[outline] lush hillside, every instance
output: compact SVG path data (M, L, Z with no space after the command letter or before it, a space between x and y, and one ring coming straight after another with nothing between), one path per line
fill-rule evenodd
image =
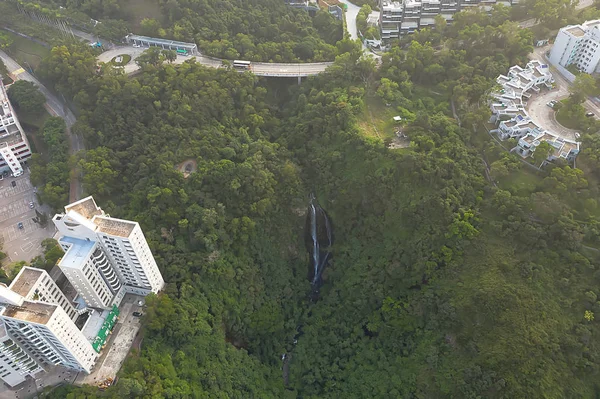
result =
M148 299L143 348L126 362L117 385L101 393L90 387L56 389L49 397L168 398L206 397L551 398L589 398L599 394L600 351L598 333L600 266L596 176L559 163L538 173L496 145L481 128L488 115L482 100L497 74L527 59L531 37L508 22L506 13L459 15L447 32L422 32L407 48L394 48L379 70L355 48L340 56L327 73L298 85L261 80L247 74L208 69L191 62L180 65L147 66L134 78L124 77L106 67L98 74L79 75L71 66L81 62L79 52L57 48L42 67L83 109L77 128L92 148L79 163L87 175L86 187L109 212L140 221L168 285L159 297ZM307 258L303 243L304 214L311 191L333 219L336 239L318 302L308 301ZM365 139L357 124L368 96L378 95L407 120L404 131L412 143L407 149L389 150L380 139ZM422 94L424 87L448 94L462 127L449 111ZM189 158L197 161L198 169L186 179L175 167ZM597 165L597 146L591 146L580 162ZM281 354L288 353L288 361L282 365ZM492 166L487 178L484 163Z
M306 61L332 61L339 51L335 44L342 39L342 22L337 20L326 11L320 11L312 18L306 11L287 6L282 0L253 0L249 1L227 0L135 0L129 1L101 0L44 0L33 2L16 1L39 14L68 19L73 25L92 31L103 38L113 40L118 43L130 32L144 35L197 43L202 53L227 59L245 59L255 61L291 62ZM94 26L89 24L89 17L101 21Z

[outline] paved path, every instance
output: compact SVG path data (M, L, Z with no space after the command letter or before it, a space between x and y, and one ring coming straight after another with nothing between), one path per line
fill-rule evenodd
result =
M83 139L80 135L71 134L71 128L76 121L76 119L65 103L48 90L41 82L23 68L13 59L7 55L4 51L0 51L0 57L15 80L19 79L29 81L35 84L46 98L46 107L52 115L61 117L65 120L67 127L67 133L70 143L70 154L72 155L81 150L85 150ZM77 174L72 170L70 197L70 202L74 202L78 199L82 198L83 190Z
M560 95L552 97L547 97L547 102L553 99L556 100L561 100L568 97L570 95L569 88L571 84L568 80L565 79L559 71L550 64L545 55L551 48L551 44L546 46L534 48L534 52L530 54L530 58L539 60L546 63L550 66L552 74L555 80L556 90ZM592 97L588 97L583 105L586 109L586 111L594 113L596 117L600 119L600 105ZM565 128L558 124L562 129L569 130Z

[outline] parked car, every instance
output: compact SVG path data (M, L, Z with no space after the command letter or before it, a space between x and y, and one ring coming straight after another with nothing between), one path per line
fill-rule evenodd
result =
M139 317L143 316L143 313L139 312L135 311L137 312L134 312L131 314L135 317Z
M16 187L16 182L14 181L11 182L12 187Z
M29 208L32 209L36 206L35 205L34 202L30 202L29 204Z
M552 108L553 108L557 105L557 101L553 100L549 102L548 101L547 106L548 106Z
M23 229L24 227L23 223L22 222L18 222L17 226L18 226L19 229Z
M592 112L588 112L584 115L587 117L592 117L596 115Z

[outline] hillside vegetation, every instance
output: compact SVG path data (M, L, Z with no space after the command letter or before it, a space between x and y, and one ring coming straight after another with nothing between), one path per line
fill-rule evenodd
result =
M135 78L127 78L107 65L96 75L93 68L77 71L72 65L87 65L85 51L58 47L41 66L59 90L74 98L83 111L74 130L85 135L89 150L79 162L87 175L86 188L110 214L140 222L167 283L163 294L148 298L142 350L134 353L124 365L117 385L99 393L94 387L60 387L47 396L55 398L179 398L200 397L279 398L588 398L597 396L600 359L598 328L600 275L597 176L558 162L539 174L530 173L519 159L498 147L480 128L489 115L483 101L496 76L515 63L524 64L531 49L531 34L518 30L502 9L489 15L481 13L460 14L444 32L420 32L406 48L394 47L378 71L356 46L347 49L327 72L297 85L261 80L252 75L204 68L191 60L179 66L147 64ZM311 191L333 220L336 239L318 302L308 301L307 258L303 243L304 212ZM367 96L378 95L405 117L410 148L390 151L379 138L364 138L357 121ZM417 85L448 93L457 113L415 91ZM197 160L198 170L186 179L175 166L190 158ZM598 140L587 139L596 145L580 158L589 165L598 165ZM288 385L283 382L281 354L289 353ZM484 161L491 165L491 178L486 178Z

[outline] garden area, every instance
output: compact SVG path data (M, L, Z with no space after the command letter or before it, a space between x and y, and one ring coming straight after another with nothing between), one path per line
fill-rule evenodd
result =
M115 66L124 66L128 64L131 60L131 56L127 54L123 54L115 57L110 61L111 64Z

